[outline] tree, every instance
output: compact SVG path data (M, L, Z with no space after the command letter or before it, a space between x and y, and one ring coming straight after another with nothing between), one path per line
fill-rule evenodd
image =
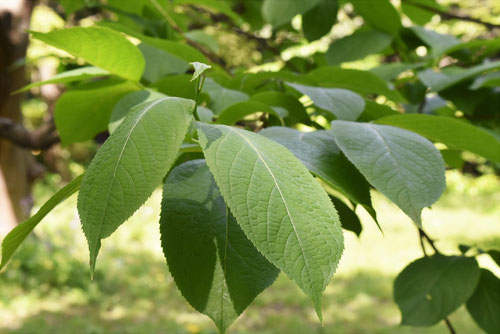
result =
M469 42L421 27L434 16L471 21L495 29L497 25L459 14L453 14L432 0L403 1L399 12L389 0L376 2L321 0L207 1L109 1L105 4L61 1L68 14L89 4L99 18L93 27L71 27L46 33L31 31L32 37L84 60L87 64L62 73L49 80L28 85L24 90L49 83L63 83L69 87L55 105L54 117L60 140L64 145L91 140L104 131L110 134L84 173L56 193L34 216L17 227L2 241L2 268L24 239L53 207L78 190L79 217L89 246L92 276L102 240L109 236L136 211L159 185L164 185L160 228L163 249L173 278L186 300L197 310L213 319L219 331L224 332L262 290L267 289L281 270L309 296L321 320L321 294L334 274L344 248L342 228L360 235L362 227L354 210L360 205L379 223L369 195L371 186L395 203L416 224L424 256L406 267L394 282L394 298L402 313L402 324L427 327L443 320L454 334L448 315L465 303L475 321L488 333L493 333L500 327L495 311L500 305L490 294L498 294L500 280L486 269L480 269L475 257L487 251L496 260L496 251L466 247L461 254L443 254L423 228L421 211L437 201L445 189L445 168L460 168L465 163L459 153L466 150L484 158L484 164L495 168L500 161L500 142L498 138L498 70L500 62L494 60L500 48L499 39L479 39ZM327 50L304 57L285 57L286 51L330 34L338 15L359 16L366 22L348 35L333 39ZM240 36L257 47L261 60L222 58L218 43L206 32L216 25L220 34ZM381 62L370 71L341 67L375 53ZM244 71L252 62L281 68L276 71ZM416 24L406 28L400 20L403 13ZM434 143L447 146L439 151Z

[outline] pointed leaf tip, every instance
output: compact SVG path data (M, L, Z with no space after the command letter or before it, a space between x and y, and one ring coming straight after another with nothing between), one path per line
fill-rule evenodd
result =
M193 101L180 98L167 97L142 104L131 111L99 150L89 166L82 182L77 205L83 231L88 241L91 262L91 271L93 271L101 243L101 239L108 237L139 208L150 196L174 163L178 152L192 119Z

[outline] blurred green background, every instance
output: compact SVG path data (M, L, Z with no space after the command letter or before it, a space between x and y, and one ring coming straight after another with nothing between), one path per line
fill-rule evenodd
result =
M83 334L120 333L217 333L210 320L193 309L185 302L169 274L160 246L158 222L161 191L156 191L150 200L103 245L94 280L90 280L88 265L88 251L76 211L76 195L61 205L45 219L17 253L7 269L0 277L0 334L60 333ZM346 231L346 249L337 272L324 295L324 327L319 324L310 301L283 273L273 286L260 295L244 314L235 322L231 333L426 333L449 333L443 323L431 328L399 327L400 314L392 298L392 283L395 276L411 261L422 256L417 231L413 224L399 209L377 194L373 192L375 207L379 213L383 236L366 212L360 212L364 229L360 239ZM450 170L447 174L448 190L433 208L424 210L424 228L435 238L440 249L451 254L459 254L458 243L481 246L500 245L492 236L500 236L500 184L492 174L474 178ZM450 317L459 334L481 333L465 310L461 308ZM51 175L37 185L35 190L36 210L57 188L59 175ZM479 256L480 264L499 274L499 270L487 256Z
M0 278L0 334L60 333L81 334L127 333L216 333L215 328L208 318L198 313L185 302L169 274L160 246L158 220L161 193L157 190L150 200L125 224L103 244L94 280L90 280L87 245L76 213L76 195L49 214L19 250ZM417 230L413 224L400 210L378 194L373 192L374 202L384 234L380 232L367 213L359 209L364 229L359 239L352 233L346 232L346 249L337 272L324 295L324 325L320 325L309 300L285 275L281 275L272 287L264 292L232 326L231 333L285 333L289 334L316 333L449 333L443 322L431 328L399 327L400 314L392 298L392 286L395 276L410 262L422 256ZM423 211L424 228L437 241L438 247L448 254L459 254L459 243L488 248L500 247L500 184L497 176L490 173L475 178L456 171L447 171L448 189L436 205ZM34 189L35 211L68 180L82 172L97 149L96 143L83 143L64 148L56 145L53 160L43 159L49 171L44 178L37 182ZM259 60L247 56L253 46L244 43L234 35L206 31L217 39L222 49L220 53L237 65L248 67L256 66ZM32 71L29 76L36 81L37 67L51 66L54 72L65 66L54 54L54 50L36 42L28 50L28 66ZM493 21L500 11L500 2L492 0L444 0L466 6L470 15ZM457 22L451 25L437 21L430 24L434 29L470 40L485 32L483 27L469 22ZM31 30L46 31L65 26L65 22L46 6L40 5L34 12ZM41 124L48 108L44 100L30 95L24 104L25 127L32 129ZM459 334L474 334L482 332L462 307L450 317ZM330 40L322 40L289 50L282 55L287 59L327 48ZM378 56L371 56L363 60L343 65L351 68L368 69L379 64ZM360 25L346 17L345 23L332 31L332 37L346 34ZM500 275L500 271L485 254L478 257L481 265ZM279 69L283 64L268 64L265 69Z

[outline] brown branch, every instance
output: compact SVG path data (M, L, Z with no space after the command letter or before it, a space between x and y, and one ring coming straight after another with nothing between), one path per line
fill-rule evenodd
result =
M55 127L52 121L46 123L39 128L33 131L29 131L22 125L9 118L0 117L0 138L4 138L21 147L32 149L43 150L48 148L59 141L59 137L55 131Z
M226 15L222 14L216 14L210 11L198 6L194 5L187 5L191 8L200 13L204 14L208 14L213 23L224 23L228 25L235 33L249 40L255 41L258 45L258 51L269 50L275 55L281 58L281 51L277 48L269 43L269 40L265 38L256 35L251 32L241 29L238 25L233 22L231 18Z
M436 14L440 15L442 19L448 20L452 20L454 19L471 22L483 25L490 29L500 28L500 24L496 24L488 22L482 21L482 20L465 15L460 15L451 13L420 3L414 2L411 0L401 0L408 4L428 11Z
M165 19L170 26L190 45L199 51L211 61L217 64L225 71L229 74L233 75L227 67L225 61L220 57L206 48L202 45L195 41L190 39L185 36L183 31L172 18L161 6L156 0L149 0L155 7L158 11Z

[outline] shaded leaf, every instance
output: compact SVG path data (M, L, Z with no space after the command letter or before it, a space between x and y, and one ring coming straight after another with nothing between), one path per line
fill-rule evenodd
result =
M420 7L422 6L439 10L442 10L441 5L437 4L435 0L413 0L409 1L401 1L401 8L404 14L405 14L415 23L419 25L424 25L429 22L436 13L428 9Z
M458 256L445 256L437 254L431 257L421 258L411 263L399 274L394 283L394 299L402 313L402 324L414 326L432 326L445 318L467 301L476 288L480 274L479 266L474 258Z
M399 14L389 0L377 0L375 5L372 1L360 0L350 0L356 12L370 25L376 29L396 36L402 26Z
M500 279L488 270L486 269L481 269L481 276L474 292L467 302L467 309L476 323L488 334L497 334L500 327L500 317L498 316L500 313Z
M360 221L358 217L354 211L342 201L334 196L329 196L337 210L338 215L341 222L342 228L350 231L354 233L359 237L362 231L362 226Z
M381 52L388 48L392 41L392 36L385 33L374 30L358 30L352 34L334 41L330 46L325 55L327 61L329 65L338 65L345 62L349 62L362 59L369 55Z
M138 46L144 57L145 58L146 64L143 76L144 79L149 82L155 82L167 75L185 73L189 67L187 62L160 49L141 42Z
M360 95L345 89L331 88L313 87L290 83L288 81L287 85L295 89L305 95L309 96L315 105L335 115L337 119L354 121L362 112L365 106L365 101Z
M137 90L138 88L135 84L129 81L123 81L115 79L108 79L99 81L82 84L64 93L57 101L55 105L54 114L55 123L59 133L62 143L65 145L94 138L99 133L107 129L109 118L114 106L121 98L129 93Z
M249 96L242 92L224 87L216 82L212 78L207 78L202 91L206 93L210 96L211 104L210 106L216 115L217 114L221 113L223 110L236 103L248 100Z
M275 28L283 25L289 22L294 17L299 14L305 13L312 8L319 4L322 0L310 0L306 1L300 0L264 0L262 7L262 14L266 22L270 23Z
M162 245L171 274L184 297L198 311L209 316L215 323L221 333L238 317L257 295L273 283L280 271L266 260L246 237L227 207L204 160L195 160L182 164L170 172L163 190L162 210L160 222Z
M431 69L427 69L418 73L418 77L424 84L435 92L439 92L463 81L487 71L500 68L500 61L496 61L482 64L465 69L451 66L444 69L440 72L436 72Z
M381 78L387 81L391 81L395 79L402 73L406 71L415 69L423 67L423 63L417 63L413 64L411 63L404 63L396 62L394 63L389 63L383 64L370 70L370 72L375 74Z
M287 125L293 125L297 123L308 123L309 117L303 105L293 95L286 93L275 91L269 91L267 92L257 93L251 97L251 100L263 103L273 107L279 107L283 108L288 112L288 116L286 117L285 121Z
M246 116L259 112L266 113L273 116L282 122L282 116L279 114L272 108L265 104L259 102L253 101L245 101L243 102L239 102L231 105L222 111L221 111L217 120L221 124L232 125Z
M450 35L442 34L432 30L429 30L419 26L414 26L409 28L426 44L431 48L431 52L434 58L438 58L447 52L447 50L461 43L461 41Z
M365 97L373 94L382 95L396 102L403 102L405 99L401 96L399 92L390 89L385 81L374 74L367 71L364 71L352 69L345 69L338 67L321 67L310 72L307 76L320 87L331 87L348 89Z
M318 39L329 33L333 26L337 20L337 14L339 6L337 0L322 0L313 8L307 12L302 16L302 26L305 36L309 41L313 41Z

